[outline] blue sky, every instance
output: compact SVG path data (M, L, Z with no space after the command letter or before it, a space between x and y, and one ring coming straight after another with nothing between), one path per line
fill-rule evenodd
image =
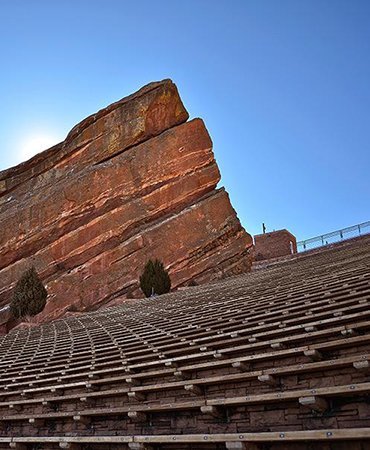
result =
M0 53L3 61L0 76L0 170L20 162L35 141L55 143L63 139L69 130L83 118L151 81L170 78L177 84L184 102L192 117L203 117L213 139L215 154L222 173L222 183L227 189L244 227L253 234L259 233L264 221L268 230L287 228L300 240L370 219L370 183L369 179L370 143L370 0L211 0L134 1L114 0L0 0Z

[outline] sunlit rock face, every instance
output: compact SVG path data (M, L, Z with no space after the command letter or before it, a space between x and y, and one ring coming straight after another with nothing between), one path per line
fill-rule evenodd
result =
M38 316L38 321L52 320L71 312L90 310L116 303L128 297L142 296L138 287L138 278L148 258L160 258L169 270L173 288L185 285L191 280L202 283L250 270L252 239L242 228L225 190L216 188L220 175L212 150L212 142L201 119L189 120L175 85L169 79L149 85L89 117L73 128L66 140L26 162L0 173L0 306L9 302L14 285L24 270L32 264L36 267L50 294L45 311Z

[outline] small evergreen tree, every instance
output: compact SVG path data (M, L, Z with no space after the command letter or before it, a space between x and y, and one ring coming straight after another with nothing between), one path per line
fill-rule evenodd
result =
M10 311L15 318L22 318L26 316L34 316L43 310L46 304L47 292L34 267L30 267L22 276L17 283L15 287L10 305Z
M157 259L153 261L149 260L145 265L144 270L140 278L140 287L147 298L154 294L160 295L169 292L171 288L171 281L167 270L165 270L163 263Z

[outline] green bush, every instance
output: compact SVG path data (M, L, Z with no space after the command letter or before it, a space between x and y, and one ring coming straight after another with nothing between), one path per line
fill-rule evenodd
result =
M143 272L140 278L140 287L147 298L153 295L159 295L170 292L171 286L171 281L167 270L165 270L162 262L157 259L155 261L149 260L146 264Z
M10 305L10 311L15 318L22 318L28 316L34 316L43 310L46 304L47 292L34 267L32 267L26 271L19 280L16 285Z

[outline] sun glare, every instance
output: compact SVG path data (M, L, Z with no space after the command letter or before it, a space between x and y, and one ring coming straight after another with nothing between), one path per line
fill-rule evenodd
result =
M45 150L49 148L58 143L58 139L49 135L43 134L34 135L27 138L22 142L20 146L19 157L20 161L24 161L29 159L36 154Z

